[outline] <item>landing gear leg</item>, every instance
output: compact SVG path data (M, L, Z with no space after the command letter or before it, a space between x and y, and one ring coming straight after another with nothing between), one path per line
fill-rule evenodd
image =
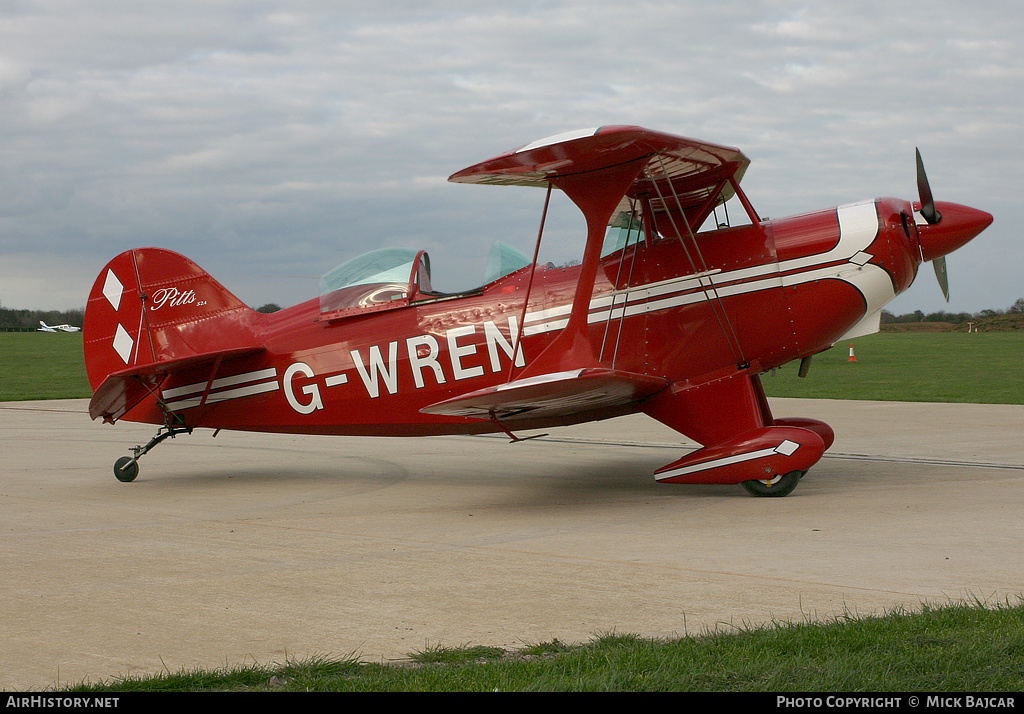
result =
M136 446L131 448L133 455L121 457L115 461L113 468L114 475L120 482L131 482L136 478L139 472L138 459L168 437L173 438L179 434L191 434L193 429L185 424L181 416L168 413L165 418L165 424L145 446Z
M806 471L793 471L783 475L777 476L769 480L748 480L741 483L745 490L752 495L760 497L784 497L794 490Z

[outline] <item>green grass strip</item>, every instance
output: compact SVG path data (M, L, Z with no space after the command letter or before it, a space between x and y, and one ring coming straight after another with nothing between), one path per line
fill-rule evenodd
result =
M1024 404L1024 333L990 332L983 333L881 333L838 344L830 350L813 356L807 378L798 377L798 363L791 363L773 373L763 374L762 381L769 396L826 399L1003 404ZM854 346L855 362L849 362L849 346Z
M411 655L410 662L391 664L361 662L354 658L321 658L275 666L253 666L213 672L194 671L150 677L125 677L94 685L82 685L66 690L84 692L150 691L552 691L909 692L1024 692L1024 605L984 606L978 603L953 603L943 606L924 606L918 613L897 609L879 617L840 617L828 622L781 623L729 632L714 632L668 641L658 641L627 634L609 634L582 645L568 645L555 641L508 652L497 648L473 646L433 649Z
M81 333L3 332L0 336L0 401L9 401L84 398L91 397L92 393L85 373L83 350L83 341Z
M761 377L769 397L1009 404L1024 404L1024 332L989 332L985 333L881 333L842 343L813 357L807 378L798 378L798 363L794 362ZM0 401L72 398L88 398L92 394L85 375L81 333L0 333ZM848 361L849 345L854 345L856 362Z

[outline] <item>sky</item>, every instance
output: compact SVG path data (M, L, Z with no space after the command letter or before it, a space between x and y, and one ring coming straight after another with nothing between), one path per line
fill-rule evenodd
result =
M740 148L752 161L742 186L761 216L780 217L880 196L916 199L914 148L921 148L934 196L992 212L994 225L948 259L951 299L946 303L928 265L912 288L888 307L893 313L1005 309L1024 294L1022 237L1014 224L1024 180L1022 109L1024 102L1024 14L1015 0L807 2L776 0L633 2L614 0L393 0L383 3L313 0L167 0L0 0L0 306L54 311L84 307L93 280L111 257L130 248L158 245L189 257L247 303L290 305L317 296L317 276L371 248L402 246L429 250L437 290L463 289L481 283L488 246L499 239L531 253L545 193L531 188L457 185L446 181L450 173L546 136L599 125L631 124ZM543 257L564 258L584 223L568 203L556 206Z

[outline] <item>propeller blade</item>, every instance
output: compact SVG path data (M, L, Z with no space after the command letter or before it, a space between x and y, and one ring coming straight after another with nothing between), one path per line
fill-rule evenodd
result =
M936 210L929 183L925 171L922 158L919 149L915 149L916 153L917 175L917 180L918 188L921 204L921 215L929 225L933 225L937 223L941 220L941 214Z
M949 293L947 269L945 256L942 256L932 261L932 264L947 304L949 301Z
M916 155L917 181L921 205L920 213L929 225L937 224L941 219L941 214L936 208L919 149L915 149ZM938 281L946 301L949 302L948 276L945 255L933 260L932 264Z

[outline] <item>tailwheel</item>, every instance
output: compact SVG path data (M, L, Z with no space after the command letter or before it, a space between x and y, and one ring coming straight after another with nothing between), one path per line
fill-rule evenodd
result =
M804 471L793 471L783 475L778 475L770 480L748 480L741 483L745 490L752 495L762 497L785 497L794 490L805 473Z
M173 438L180 434L191 434L193 428L185 425L184 420L179 414L167 413L165 417L165 424L145 446L137 446L130 448L134 456L124 456L115 461L113 471L116 478L122 482L131 482L136 478L139 472L138 459L167 438Z
M113 467L113 471L116 478L122 482L131 482L136 478L139 472L139 468L138 463L135 457L124 456L116 460Z

